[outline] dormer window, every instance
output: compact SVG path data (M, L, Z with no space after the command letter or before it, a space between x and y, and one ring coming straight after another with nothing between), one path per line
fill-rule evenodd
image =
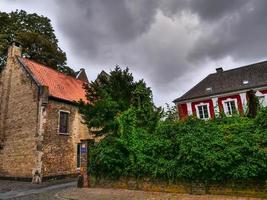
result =
M208 92L211 92L212 91L212 87L210 87L206 88L207 93Z
M243 85L246 85L250 82L248 80L243 80Z

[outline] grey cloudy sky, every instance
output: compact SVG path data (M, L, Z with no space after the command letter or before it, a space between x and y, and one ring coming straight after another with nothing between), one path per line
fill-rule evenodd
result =
M175 98L180 96L208 74L215 72L215 68L220 67L227 69L267 59L267 16L266 12L267 0L261 0L252 1L248 0L122 0L0 0L0 11L9 11L17 9L23 9L31 13L35 12L46 16L51 19L62 49L67 53L68 64L77 70L82 67L86 68L88 76L92 81L103 68L108 71L118 64L122 66L128 66L137 78L144 78L153 91L154 95L154 100L157 105L163 105L170 102Z

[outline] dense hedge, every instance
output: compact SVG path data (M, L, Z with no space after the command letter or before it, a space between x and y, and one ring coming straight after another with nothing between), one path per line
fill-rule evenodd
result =
M149 133L142 129L136 127L136 113L134 109L129 109L117 118L120 127L118 132L108 136L90 150L90 173L98 177L118 178L123 176L140 178L147 177L170 181L187 180L204 181L245 180L266 180L267 176L267 110L262 110L255 119L243 117L224 117L207 121L191 118L183 122L162 121L158 123L155 133Z

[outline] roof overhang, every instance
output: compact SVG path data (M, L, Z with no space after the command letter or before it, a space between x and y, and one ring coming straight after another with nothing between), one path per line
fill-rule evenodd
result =
M64 103L77 106L78 104L78 102L74 101L72 101L60 98L52 96L47 97L51 100L54 100L55 101Z
M217 94L215 93L211 95L207 95L199 96L198 97L185 99L179 100L179 98L175 99L173 102L173 103L178 104L186 103L188 102L199 101L204 100L208 98L213 98L222 97L235 94L238 93L242 93L246 92L250 90L262 90L267 88L267 85L260 85L262 86L253 87L249 87L245 88L242 90L231 90L224 93L217 93Z

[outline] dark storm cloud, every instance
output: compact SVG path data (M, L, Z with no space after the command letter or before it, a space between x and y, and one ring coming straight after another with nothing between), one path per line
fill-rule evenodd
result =
M62 48L67 52L68 64L87 68L90 78L102 69L111 69L116 64L127 66L137 75L144 78L152 87L155 94L155 98L158 103L169 102L184 92L210 72L214 72L214 68L219 65L224 67L228 65L233 66L259 61L267 58L267 42L266 38L267 28L266 0L156 0L45 0L28 0L27 4L20 0L1 0L0 7L4 10L9 11L19 9L24 9L31 13L36 12L51 18Z
M242 1L238 7L234 10L227 12L227 15L222 15L221 18L212 24L210 24L211 28L199 38L188 56L197 60L202 58L207 57L213 60L219 59L224 57L228 55L232 57L237 60L253 60L262 59L266 58L267 44L266 38L267 28L267 20L266 11L267 1L260 0L258 1ZM210 22L204 22L208 26ZM200 12L200 17L203 17Z
M227 17L227 15L232 13L233 12L238 12L247 2L247 0L233 0L229 1L225 0L190 0L188 4L189 9L193 12L195 12L204 20L213 21L217 20L221 18Z
M63 29L64 33L72 39L73 46L78 50L92 56L96 56L100 54L107 54L114 45L127 43L149 30L150 26L153 22L155 15L157 2L152 0L142 1L101 0L93 1L95 0L66 0L63 5L61 1L57 1L61 6L59 16L59 26Z
M167 80L171 80L179 74L181 70L186 72L186 65L184 60L186 49L184 44L187 33L184 32L180 33L179 29L171 28L172 34L169 33L169 27L165 26L160 20L164 20L173 26L179 27L179 25L169 19L163 19L164 15L160 14L162 2L153 0L138 0L134 1L110 0L87 1L83 0L74 1L68 0L63 4L59 1L58 25L68 39L74 52L84 58L103 65L112 68L111 64L119 64L126 65L140 74L143 73L145 78L149 78L153 84L166 84Z
M133 70L148 80L156 90L161 90L167 93L172 85L185 86L184 78L193 71L197 72L202 69L208 71L207 64L219 62L229 57L237 63L252 62L266 58L267 44L266 36L267 30L267 19L266 11L267 1L263 0L252 1L246 0L233 0L229 1L217 0L101 0L65 0L64 3L58 0L57 26L67 40L74 54L82 60L87 60L92 63L112 68L114 64L128 65Z
M175 15L180 12L184 10L194 13L197 13L203 20L214 21L222 17L225 17L227 14L237 10L243 5L247 3L247 0L233 0L229 1L219 0L161 0L160 5L162 10L168 15Z

